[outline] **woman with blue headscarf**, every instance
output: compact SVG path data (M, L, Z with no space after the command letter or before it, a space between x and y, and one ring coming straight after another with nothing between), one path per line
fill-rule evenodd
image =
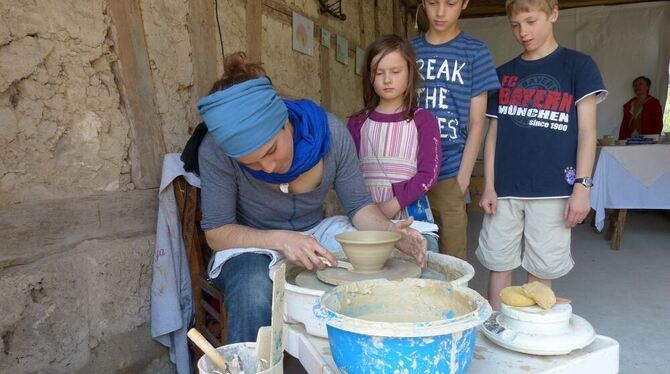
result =
M334 264L336 260L330 251L340 247L334 240L334 234L355 229L374 230L392 230L401 234L402 238L397 247L423 265L427 246L421 234L409 228L411 221L391 223L371 200L359 171L359 166L354 146L345 126L334 116L309 100L281 100L260 65L246 62L243 53L237 53L226 59L223 78L215 84L211 94L198 101L198 109L208 129L198 150L201 191L202 226L209 246L217 251L210 264L209 274L215 286L224 293L228 320L228 343L255 341L258 328L270 324L272 284L267 272L273 258L266 253L278 253L292 262L308 269L323 268L322 257ZM335 190L348 217L323 217L323 204L331 186Z

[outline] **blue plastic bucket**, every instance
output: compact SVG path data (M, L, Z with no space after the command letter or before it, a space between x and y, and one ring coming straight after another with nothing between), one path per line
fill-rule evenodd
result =
M351 283L337 287L325 293L314 307L314 315L326 322L331 353L338 368L345 373L448 373L455 374L467 372L473 356L477 334L476 327L487 319L491 313L491 307L483 297L469 288L454 288L448 282L423 279L406 279L401 281L373 280Z

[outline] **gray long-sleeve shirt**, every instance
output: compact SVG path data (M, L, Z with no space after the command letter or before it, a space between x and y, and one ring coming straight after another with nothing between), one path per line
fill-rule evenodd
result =
M317 225L323 218L323 205L329 188L334 187L340 201L349 218L353 217L358 210L372 202L360 173L356 151L352 140L346 128L336 116L328 113L328 120L331 138L330 148L324 156L323 181L314 191L300 194L287 194L271 189L269 185L255 178L248 173L232 158L226 155L220 147L216 145L211 134L206 135L199 149L199 157L201 184L201 208L204 215L200 225L204 231L235 223L259 229L281 229L297 231L305 231Z

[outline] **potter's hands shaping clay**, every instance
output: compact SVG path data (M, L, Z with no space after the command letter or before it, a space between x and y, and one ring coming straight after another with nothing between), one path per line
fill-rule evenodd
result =
M323 269L325 265L321 258L325 258L330 264L337 264L336 258L322 246L313 236L291 231L283 231L280 250L285 257L291 262L304 267L309 270Z
M556 298L554 293L551 288L539 282L532 282L523 285L522 287L524 294L528 296L534 300L538 305L544 309L551 309L556 303Z
M424 267L427 248L426 240L420 232L409 227L413 221L412 216L410 218L392 223L392 228L390 231L398 232L401 236L401 240L396 243L397 248L404 253L414 258L416 262L420 267Z

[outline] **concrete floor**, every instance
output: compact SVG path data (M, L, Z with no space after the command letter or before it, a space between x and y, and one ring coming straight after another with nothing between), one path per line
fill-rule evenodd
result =
M573 230L572 245L575 266L569 274L555 282L554 287L557 295L571 299L574 312L588 320L594 327L597 333L616 339L620 345L620 373L670 373L667 362L670 352L667 335L670 324L670 214L657 211L629 211L619 251L610 250L609 242L604 240L602 233L598 233L586 224L581 225ZM480 265L474 254L482 219L482 214L471 214L469 218L468 237L469 259L477 271L469 286L486 296L488 271ZM525 271L517 270L514 276L514 284L525 283Z

